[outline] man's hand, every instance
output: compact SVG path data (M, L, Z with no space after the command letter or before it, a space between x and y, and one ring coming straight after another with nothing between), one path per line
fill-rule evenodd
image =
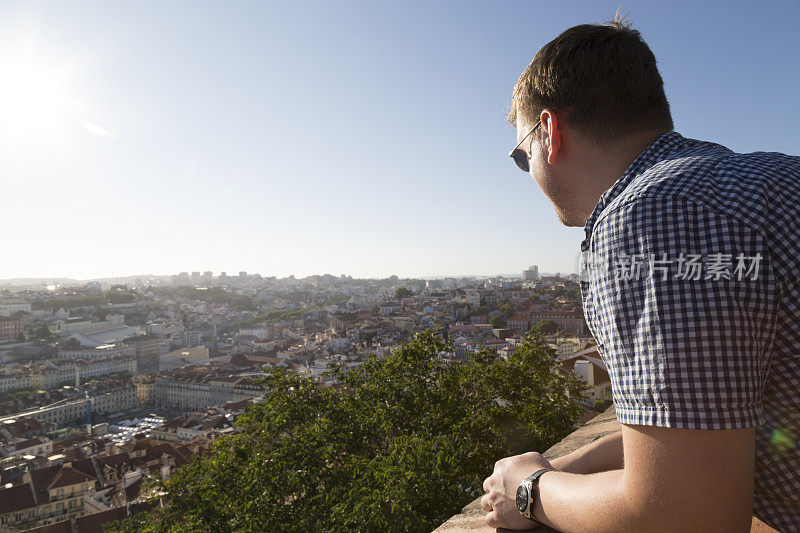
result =
M540 454L536 452L530 452L502 459L496 462L493 474L484 481L483 488L487 493L481 500L481 508L489 513L485 517L486 524L490 527L523 530L536 528L536 523L522 516L516 505L516 491L521 482L527 477L538 470L544 468L553 468L551 464Z

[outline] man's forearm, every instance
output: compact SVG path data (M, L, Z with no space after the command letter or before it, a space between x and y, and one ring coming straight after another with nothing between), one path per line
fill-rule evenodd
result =
M623 469L623 449L621 432L601 438L551 462L552 466L561 471L577 474L587 474Z
M552 466L566 474L554 473L547 474L547 481L542 480L540 496L535 515L550 525L562 531L628 531L635 530L631 522L641 520L640 513L632 513L622 493L623 468L624 458L622 436L620 432L601 438L551 462Z
M591 474L577 474L555 471L545 473L539 480L535 514L536 518L563 532L644 531L652 532L695 531L732 533L749 531L753 506L754 432L752 428L718 431L683 430L642 426L623 426L626 456L624 469ZM591 462L595 467L604 461L588 461L589 457L609 457L603 453L587 453L583 462L573 458L572 466L583 469ZM605 447L608 443L596 443L596 450Z
M625 494L623 484L624 470L614 470L594 474L584 475L561 472L549 472L542 476L539 485L539 495L534 512L537 519L560 531L567 532L587 532L658 531L658 525L649 523L654 516L643 509L634 509Z

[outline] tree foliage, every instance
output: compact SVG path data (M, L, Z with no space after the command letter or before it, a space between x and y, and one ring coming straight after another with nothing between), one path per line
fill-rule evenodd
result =
M255 303L251 297L226 290L222 287L200 288L188 286L184 286L175 288L163 287L153 289L154 293L160 296L169 297L179 297L199 301L218 304L225 304L235 309L247 311L253 311L257 308Z
M130 303L136 301L136 295L132 292L116 290L110 290L101 294L89 295L77 295L64 298L62 297L49 297L37 298L32 301L32 310L39 310L50 309L54 310L60 308L68 309L76 307L85 307L100 306L110 304L115 304Z
M395 297L399 299L400 298L411 297L413 294L411 290L410 290L406 287L400 287L396 289L395 293Z
M17 399L22 399L26 401L32 401L32 397L36 390L35 388L29 387L13 390L0 393L0 403L4 403L8 401L13 401Z
M323 309L329 305L336 303L341 303L345 300L340 299L336 300L332 300L323 304L317 304L294 310L275 310L257 314L252 318L239 321L232 325L235 327L244 327L260 325L270 325L304 315L305 313L316 310Z
M500 316L494 316L490 321L490 323L494 329L498 329L505 328L506 326L506 321Z
M541 287L534 289L532 296L536 300L553 299L564 296L578 304L581 300L581 295L580 286L575 283L568 282L564 286L552 287Z
M56 338L55 334L52 333L47 325L43 323L39 323L38 325L32 328L29 332L29 338L32 340L38 340L48 342L53 342Z
M553 321L548 319L542 319L534 325L532 329L536 332L545 335L549 335L558 332L558 328L557 324Z
M195 531L235 532L243 531L430 531L482 492L481 484L497 459L526 451L545 449L573 430L580 410L572 399L580 395L582 386L576 378L556 370L555 353L533 334L506 360L485 349L464 362L444 363L438 355L450 349L430 330L417 335L384 358L370 357L358 370L347 373L334 369L340 386L327 388L291 372L275 371L265 380L266 400L251 407L238 421L242 433L217 440L213 452L179 469L164 485L172 501L166 508L134 516L109 528L113 531L182 532Z

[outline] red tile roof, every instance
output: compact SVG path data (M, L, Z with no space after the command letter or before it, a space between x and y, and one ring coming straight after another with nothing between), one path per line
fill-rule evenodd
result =
M52 524L41 526L35 529L27 530L27 533L73 533L71 526L69 521L60 521Z
M62 467L57 476L54 478L49 487L50 489L59 488L82 483L94 482L95 478L70 467Z
M49 503L49 489L58 488L85 482L94 482L95 478L87 475L69 466L61 465L35 470L29 472L36 499L38 504Z
M77 533L103 533L103 524L108 522L120 520L126 518L126 509L123 507L82 516L76 519Z
M26 484L6 489L0 490L0 514L4 514L36 506L36 503L30 484Z

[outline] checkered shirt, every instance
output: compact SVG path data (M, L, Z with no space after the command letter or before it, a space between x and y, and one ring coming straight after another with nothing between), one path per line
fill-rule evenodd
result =
M589 264L581 283L585 317L610 375L618 420L624 424L711 430L756 427L755 516L784 533L800 530L800 158L774 153L739 154L716 144L684 138L674 131L660 135L601 197L585 226L586 238L580 246Z

